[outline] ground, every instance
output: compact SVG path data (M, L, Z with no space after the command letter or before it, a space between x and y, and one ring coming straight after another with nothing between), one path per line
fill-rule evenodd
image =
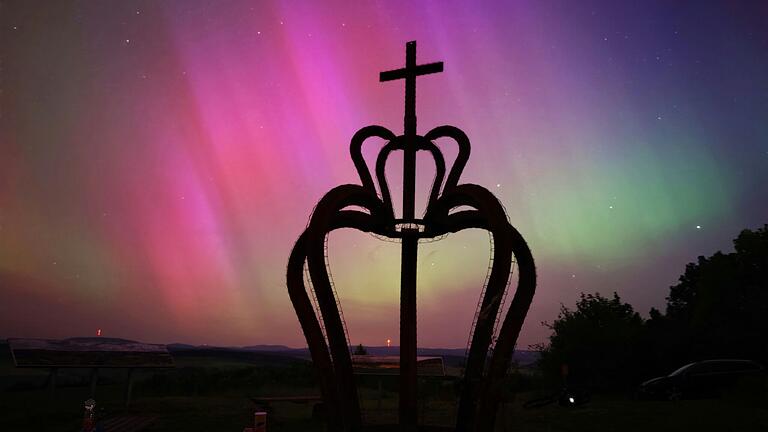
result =
M129 414L156 417L156 424L146 432L195 432L240 431L252 422L254 407L248 396L314 394L311 368L301 361L287 366L249 364L248 359L219 358L213 355L179 359L178 370L156 376L152 373L145 374L136 387L135 400L130 409L122 405L123 392L122 371L107 372L97 390L96 400L108 416ZM516 393L502 408L497 423L497 431L555 432L606 431L636 432L659 431L768 431L768 406L762 401L732 399L664 402L641 402L622 395L595 395L590 403L577 408L565 408L555 405L537 409L523 409L522 403L542 393L536 390ZM83 411L82 402L89 397L87 383L78 381L74 370L54 396L42 387L46 375L42 371L18 370L6 361L0 364L0 383L3 387L0 403L0 431L78 431ZM269 432L325 431L323 423L312 419L312 405L279 403L274 405L268 420ZM381 402L377 383L373 380L361 393L367 421L372 424L395 420L397 400L388 383L384 383ZM422 409L425 420L431 424L451 424L455 415L451 397L452 387L436 384L426 390L432 397Z

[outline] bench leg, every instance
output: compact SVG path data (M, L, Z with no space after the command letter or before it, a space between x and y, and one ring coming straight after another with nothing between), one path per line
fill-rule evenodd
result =
M95 399L95 395L96 387L98 380L98 368L92 368L91 370L90 381L90 397L94 399Z
M132 391L134 382L134 368L130 368L128 371L127 381L125 395L125 407L129 407L131 402Z
M50 370L50 374L48 379L49 381L48 383L50 391L50 396L55 398L56 390L57 368L51 368Z
M383 390L382 379L383 378L379 377L378 382L378 399L377 408L380 409L382 408Z

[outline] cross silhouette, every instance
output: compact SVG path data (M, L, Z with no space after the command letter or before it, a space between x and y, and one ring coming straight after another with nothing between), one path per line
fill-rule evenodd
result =
M405 79L405 99L404 132L407 144L404 150L403 191L403 222L410 222L414 221L415 193L415 171L416 149L412 142L416 134L416 110L415 106L416 92L416 77L422 75L443 72L443 62L438 62L421 65L416 65L416 41L406 42L406 64L404 68L382 72L380 74L380 82Z
M417 76L443 72L443 62L438 62L421 65L416 65L416 41L411 41L406 43L406 64L404 68L382 72L380 74L380 82L405 79L405 135L415 135L416 130L415 100L416 80Z

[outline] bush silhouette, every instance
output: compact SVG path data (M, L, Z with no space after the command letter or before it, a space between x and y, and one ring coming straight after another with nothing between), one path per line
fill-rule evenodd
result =
M568 364L568 385L585 386L599 390L611 390L623 388L637 380L638 349L643 329L643 320L631 305L622 302L618 294L614 293L612 298L603 297L600 293L590 294L582 293L574 311L562 306L557 319L551 324L544 323L553 331L548 346L542 347L540 364L549 377L556 377L561 374L562 365Z

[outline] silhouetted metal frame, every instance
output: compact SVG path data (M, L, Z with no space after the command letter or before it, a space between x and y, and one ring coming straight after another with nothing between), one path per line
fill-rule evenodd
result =
M292 249L287 268L287 284L290 297L305 336L318 377L326 409L329 431L356 431L362 428L361 410L353 374L349 345L326 267L324 249L326 237L332 230L350 228L391 238L431 238L472 228L490 231L494 245L494 261L472 337L459 398L456 432L492 431L506 373L520 330L535 292L536 274L532 255L523 237L508 221L503 206L489 190L474 184L459 184L459 180L470 154L470 141L461 130L452 126L440 126L421 136L411 133L397 136L383 126L368 126L359 130L351 139L350 154L362 184L341 185L326 193L316 206L308 225ZM408 143L413 152L428 151L435 161L436 173L423 219L405 218L396 220L385 174L386 162L392 151L407 149ZM514 296L502 325L489 362L488 353L493 335L493 328L510 275L513 256L517 263L518 281ZM368 165L362 155L362 144L373 136L387 141L377 156L375 171L380 193L377 193ZM444 157L434 141L441 138L451 138L458 146L458 154L446 179ZM311 285L318 303L326 334L324 335L307 292L304 280L304 263L308 266ZM416 413L410 406L401 404L401 424L415 426ZM424 231L397 230L396 225L404 221L422 224ZM401 399L415 401L415 387L401 386ZM465 205L473 210L450 211ZM353 210L348 207L359 207L368 211Z

